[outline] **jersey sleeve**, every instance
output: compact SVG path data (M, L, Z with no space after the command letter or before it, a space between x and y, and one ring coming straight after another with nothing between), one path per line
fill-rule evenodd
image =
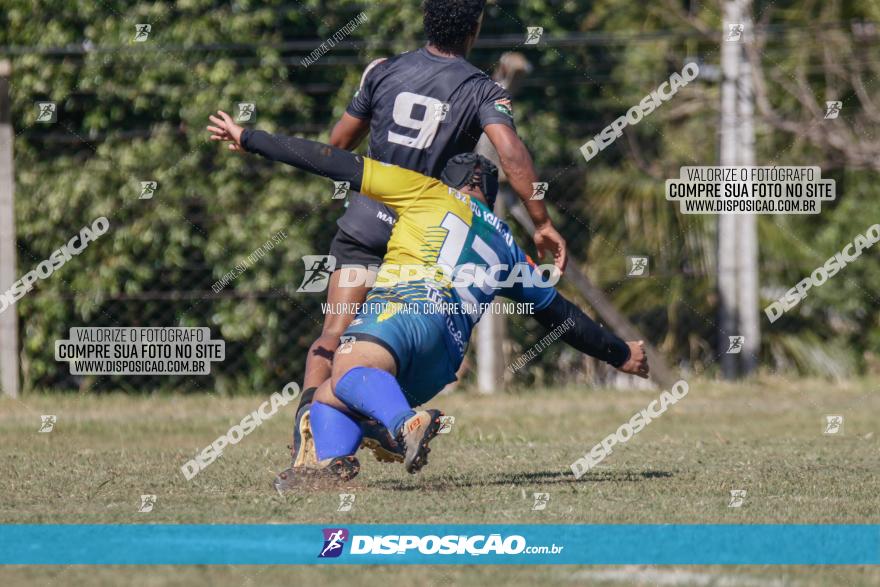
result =
M363 72L358 90L355 94L346 110L347 113L359 119L370 119L372 116L372 98L376 76L371 74L380 63L386 61L386 57L372 61Z
M417 172L393 165L380 162L366 157L364 163L363 177L360 192L394 209L398 214L415 201L423 194L442 185L440 181Z
M513 254L513 266L511 271L518 271L519 277L512 286L501 288L498 294L518 302L533 303L535 312L547 308L558 294L556 288L546 284L546 280L540 273L538 267L530 257L514 242L510 247Z
M515 129L512 106L511 95L499 84L486 77L479 81L480 88L477 93L478 105L478 114L481 129L490 124L500 123Z

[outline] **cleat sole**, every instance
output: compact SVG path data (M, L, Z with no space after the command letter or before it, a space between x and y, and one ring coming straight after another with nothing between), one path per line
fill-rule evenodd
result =
M375 439L365 437L361 443L361 447L370 450L373 454L377 461L384 463L399 463L404 461L404 458L402 454L393 452L387 450Z

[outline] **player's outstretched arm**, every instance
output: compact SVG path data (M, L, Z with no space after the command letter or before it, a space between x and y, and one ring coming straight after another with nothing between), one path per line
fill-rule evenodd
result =
M551 253L554 258L554 263L560 270L564 271L567 261L566 241L553 226L543 201L539 199L532 199L534 188L533 183L538 182L532 159L526 147L513 128L504 124L496 123L486 125L483 129L498 153L501 165L511 186L521 199L535 226L534 240L539 256L543 257L545 253Z
M648 378L649 368L643 342L626 342L597 324L558 292L549 305L535 313L536 320L548 329L559 329L563 341L581 352L609 363L620 371L644 378Z
M331 132L329 140L329 144L336 147L347 150L352 150L358 147L358 146L369 132L370 128L370 121L352 116L346 112L334 126Z
M229 115L219 110L217 114L209 117L213 124L206 129L211 133L211 140L230 142L230 150L252 152L271 160L285 163L311 173L339 181L348 181L350 189L360 192L364 168L364 159L350 152L322 143L302 138L271 134L263 131L244 129L235 123Z

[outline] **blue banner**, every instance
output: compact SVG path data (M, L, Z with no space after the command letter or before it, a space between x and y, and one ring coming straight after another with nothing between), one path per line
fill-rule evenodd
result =
M788 565L880 565L880 525L334 525L155 525L0 525L0 564L47 564L148 565L152 564L261 565L336 564L523 564Z

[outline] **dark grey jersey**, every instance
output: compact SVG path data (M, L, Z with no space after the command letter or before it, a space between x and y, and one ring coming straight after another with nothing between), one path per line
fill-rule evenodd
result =
M489 124L498 123L514 127L510 95L486 74L462 58L439 57L422 48L392 58L374 61L364 73L360 88L346 110L351 116L370 120L369 157L438 178L447 161L456 154L473 151L484 127ZM352 194L345 213L338 221L339 227L370 248L383 249L388 240L395 216L391 210L359 194Z

